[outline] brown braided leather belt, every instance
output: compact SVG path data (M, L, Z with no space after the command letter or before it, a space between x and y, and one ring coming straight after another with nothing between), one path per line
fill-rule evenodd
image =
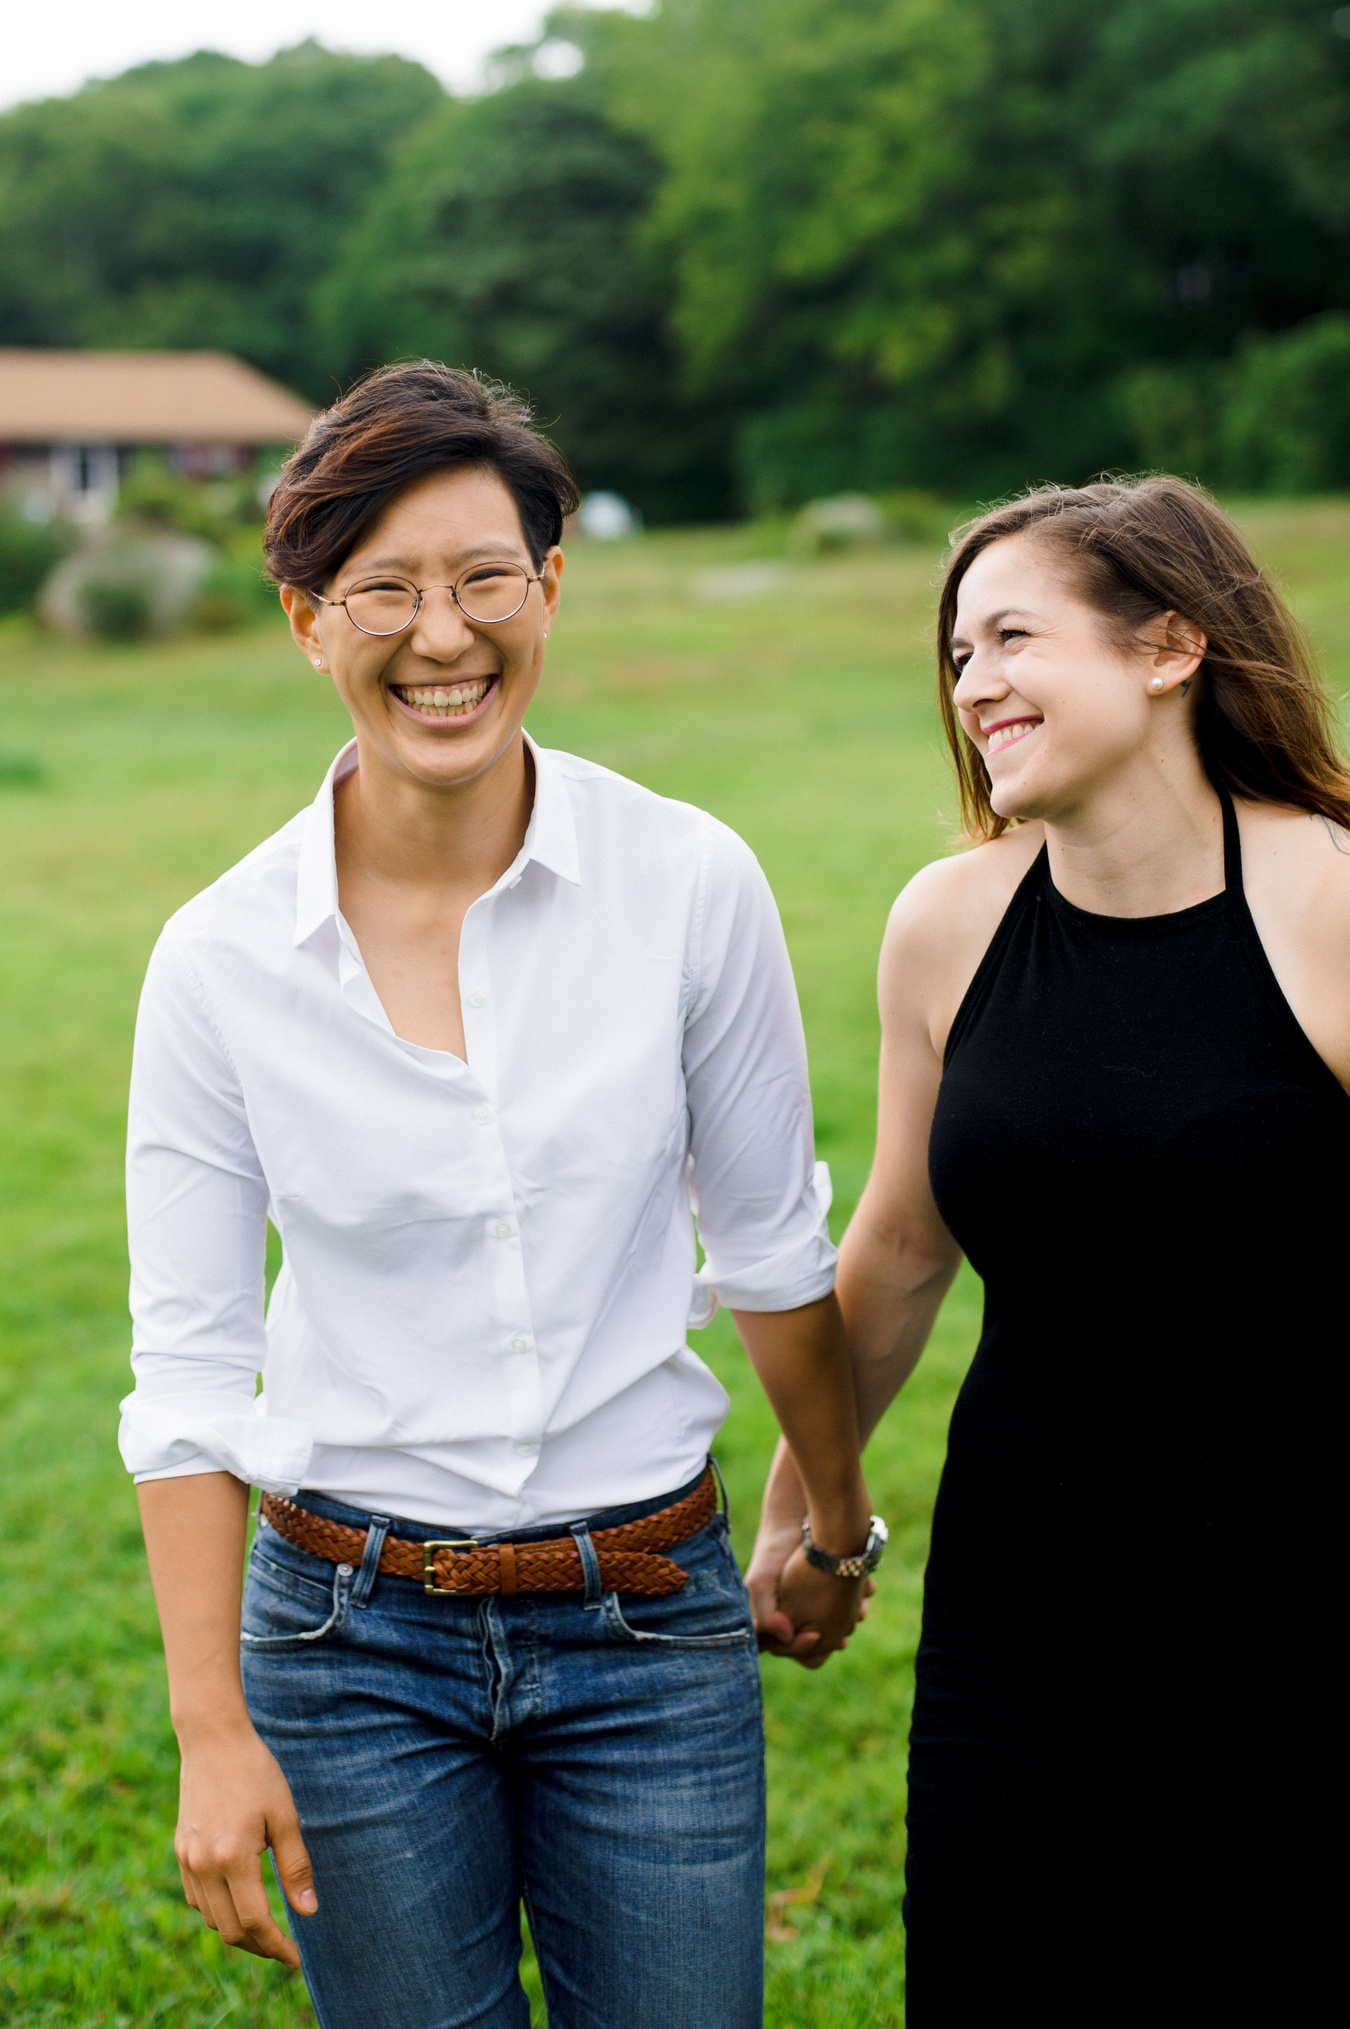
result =
M533 1543L484 1545L471 1538L416 1541L386 1536L377 1571L421 1581L427 1593L459 1596L514 1595L520 1593L585 1591L585 1572L576 1539L570 1534ZM692 1493L652 1515L592 1533L603 1590L649 1596L666 1596L684 1587L688 1576L673 1560L655 1553L675 1546L706 1526L716 1511L716 1489L710 1469ZM280 1496L264 1493L260 1508L268 1523L289 1542L329 1561L360 1568L368 1532L328 1520Z

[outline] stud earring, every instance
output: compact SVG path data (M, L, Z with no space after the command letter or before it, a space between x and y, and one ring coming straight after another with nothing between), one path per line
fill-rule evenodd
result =
M1154 676L1150 681L1149 688L1154 693L1160 693L1164 687L1164 680L1159 676Z
M323 665L322 658L316 656L313 660L313 666L317 669L322 669Z

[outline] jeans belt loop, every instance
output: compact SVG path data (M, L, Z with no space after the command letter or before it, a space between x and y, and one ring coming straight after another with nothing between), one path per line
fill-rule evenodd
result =
M709 1452L708 1457L708 1464L714 1475L720 1492L722 1512L726 1519L728 1535L731 1527L729 1498L720 1467L714 1455Z
M368 1528L363 1558L354 1582L350 1600L351 1606L364 1608L369 1602L385 1540L391 1526L391 1518L372 1514Z
M603 1595L599 1562L587 1523L572 1523L570 1531L575 1539L582 1563L585 1579L583 1610L599 1608Z

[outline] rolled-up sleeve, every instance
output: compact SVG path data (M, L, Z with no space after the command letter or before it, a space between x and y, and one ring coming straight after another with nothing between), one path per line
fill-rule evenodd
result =
M816 1164L805 1044L791 965L773 895L753 854L733 833L711 822L694 950L693 981L684 1041L684 1067L690 1117L690 1191L706 1260L698 1282L724 1305L752 1311L784 1311L818 1300L834 1287L835 1255L826 1224L830 1188L824 1164Z
M308 1427L294 1420L267 1417L256 1387L264 1352L265 1245L268 1191L254 1147L238 1077L213 1022L200 984L170 925L152 955L138 1015L130 1095L127 1171L134 1391L123 1400L119 1442L126 1466L140 1480L225 1470L270 1490L294 1492L301 1484L312 1447Z

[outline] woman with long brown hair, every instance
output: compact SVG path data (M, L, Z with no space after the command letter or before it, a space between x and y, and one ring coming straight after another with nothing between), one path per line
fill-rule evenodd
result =
M934 1521L911 1740L908 1887L910 2029L1029 2020L1042 2026L1312 2020L1300 1987L1318 1976L1317 1868L1299 1822L1330 1758L1318 1706L1330 1555L1331 1373L1343 1332L1336 1284L1350 1101L1350 783L1308 647L1233 523L1195 487L1156 478L1039 491L977 519L957 537L942 587L938 633L940 694L972 849L926 868L896 902L880 958L882 1053L876 1165L841 1250L838 1291L853 1348L861 1425L869 1433L916 1362L963 1251L985 1280L984 1334L957 1403ZM780 1562L801 1509L785 1451L771 1481L751 1589Z

